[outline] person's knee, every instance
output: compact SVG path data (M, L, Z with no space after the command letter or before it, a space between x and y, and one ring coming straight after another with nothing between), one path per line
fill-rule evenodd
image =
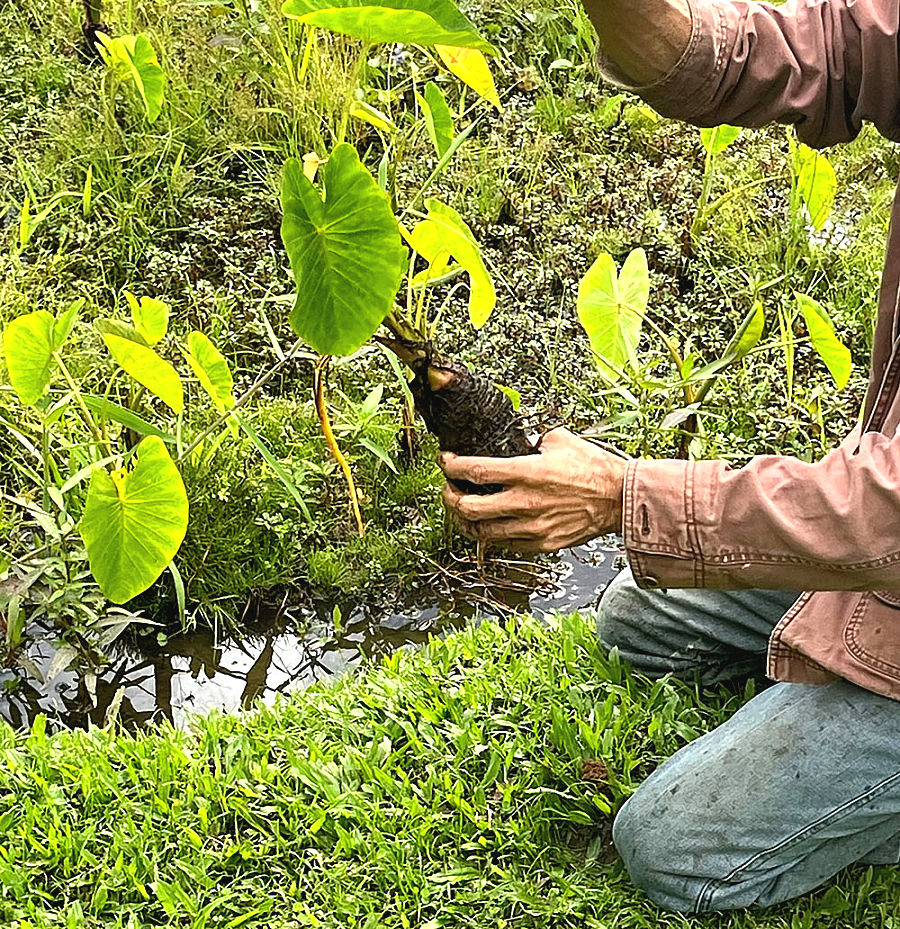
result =
M649 810L642 794L642 788L627 801L616 816L613 826L613 840L634 885L645 892L657 905L669 910L687 912L694 910L701 891L701 881L683 873L683 864L677 859L684 853L677 837L677 825L659 817L658 812Z
M636 625L641 614L641 592L633 578L630 570L623 570L613 580L604 592L596 612L597 633L600 642L607 649L617 648L621 653L630 654L640 650L636 646L636 641L641 638Z

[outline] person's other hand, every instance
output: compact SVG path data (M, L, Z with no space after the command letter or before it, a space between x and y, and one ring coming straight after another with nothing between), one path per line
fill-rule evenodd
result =
M478 484L501 484L502 491L489 495L463 494L448 482L443 491L444 502L461 531L477 540L500 543L522 551L549 552L571 547L621 527L623 486L627 461L561 428L544 435L539 454L510 458L465 457L443 452L439 462L448 480L466 480Z

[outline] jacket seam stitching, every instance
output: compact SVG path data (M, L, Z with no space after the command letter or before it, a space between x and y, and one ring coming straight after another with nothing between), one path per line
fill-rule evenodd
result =
M708 556L702 559L698 559L698 552L686 551L683 547L658 543L642 543L634 546L635 550L647 554L668 554L685 559L694 559L701 560L705 565L718 566L725 566L741 564L792 564L802 566L817 567L837 572L848 572L871 568L877 568L900 563L900 552L868 561L844 564L829 563L785 555L766 555L758 552L751 555L735 553Z

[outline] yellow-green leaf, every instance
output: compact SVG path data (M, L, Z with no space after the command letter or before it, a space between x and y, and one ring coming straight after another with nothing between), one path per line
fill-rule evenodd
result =
M732 145L742 132L742 128L728 125L722 125L709 129L704 129L699 132L702 144L707 153L711 155L718 155Z
M761 301L757 301L752 310L752 316L748 325L735 348L735 356L743 357L755 348L761 339L764 330L765 316L763 305Z
M833 324L825 308L805 294L795 294L797 301L803 315L812 344L831 374L838 389L843 389L848 382L852 371L852 361L850 351L836 336Z
M132 82L143 102L148 122L154 122L160 113L164 95L165 77L149 38L144 34L123 36L114 38L98 33L98 37L103 44L101 50L108 66L118 74L120 79Z
M513 409L516 413L521 409L521 393L515 389L501 384L495 384L496 387L504 394L508 397L512 404Z
M480 36L473 25L452 0L287 0L282 7L283 15L305 23L357 38L369 44L394 43L429 46L440 44L479 48L490 54L496 54L494 47Z
M132 471L118 471L111 474L100 468L93 470L84 512L79 529L85 543L92 573L106 596L115 603L124 603L150 587L173 559L185 536L188 520L188 499L182 480L161 439L147 436L138 446L136 464Z
M189 335L189 353L187 359L194 373L209 396L220 414L234 407L235 401L233 394L233 379L227 361L208 338L202 332L194 331Z
M455 135L452 117L444 96L436 84L429 82L425 89L425 95L418 98L425 120L428 134L439 158L443 158L453 141Z
M830 162L825 156L802 143L796 151L794 165L797 176L798 191L807 209L811 223L816 231L821 231L831 214L836 194L837 186L836 174Z
M446 66L452 73L475 91L478 95L492 103L499 110L503 109L490 68L484 55L478 50L473 48L436 45L435 50Z
M650 284L646 255L643 249L636 249L627 258L622 268L621 274L617 274L615 262L609 254L601 253L580 283L577 304L578 315L596 354L619 370L627 363L635 364L635 354L649 300Z
M351 106L349 111L351 116L367 123L382 131L390 133L395 133L399 130L394 122L385 114L368 104L362 101L354 101Z
M37 402L49 386L54 366L53 358L55 317L47 311L37 311L18 318L9 323L3 334L3 349L11 385L23 403L30 404Z
M105 343L118 364L132 377L165 403L177 414L183 411L183 388L180 376L171 365L150 348L126 338L107 332L102 335Z
M496 305L496 295L493 283L481 256L480 250L469 228L456 211L438 200L426 200L429 218L416 226L406 237L413 249L432 264L443 260L443 253L449 253L470 276L469 316L474 328L482 328Z
M139 300L131 293L126 291L125 296L130 308L134 327L146 342L148 346L154 346L166 336L170 311L168 305L163 301L146 296Z

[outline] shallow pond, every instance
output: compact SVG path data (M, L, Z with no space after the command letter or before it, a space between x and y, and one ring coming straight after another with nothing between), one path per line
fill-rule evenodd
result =
M161 718L183 726L189 714L219 709L233 712L328 678L397 649L421 646L429 639L469 623L527 610L539 614L595 607L603 591L623 563L614 539L599 540L554 558L540 568L528 562L488 563L482 572L466 562L450 568L437 566L420 588L389 605L376 606L343 601L326 600L268 605L250 602L240 620L248 635L219 641L211 631L195 631L159 641L152 634L139 643L114 644L110 662L95 677L68 670L47 681L55 653L52 634L31 642L25 656L40 677L19 668L0 671L0 716L18 728L28 728L38 714L45 714L52 729L104 724L112 712L126 728L138 728Z

